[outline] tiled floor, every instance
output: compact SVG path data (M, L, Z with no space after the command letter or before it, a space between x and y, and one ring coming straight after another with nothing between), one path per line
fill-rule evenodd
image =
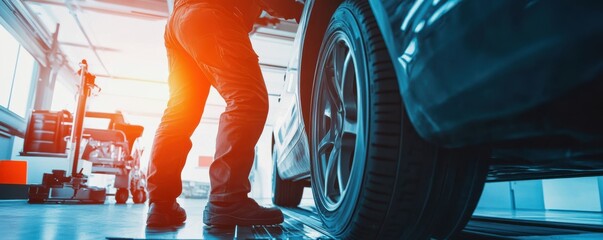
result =
M285 239L329 239L325 231L318 228L311 227L298 217L289 214L285 214L285 221L282 225L271 226L235 227L227 229L209 228L202 223L202 210L206 204L206 200L178 199L182 206L186 209L188 216L187 223L179 228L155 230L146 229L145 225L147 206L143 204L133 204L129 202L123 205L117 205L112 202L108 202L102 205L52 204L29 204L25 201L0 201L0 239L157 239L270 239L274 238Z

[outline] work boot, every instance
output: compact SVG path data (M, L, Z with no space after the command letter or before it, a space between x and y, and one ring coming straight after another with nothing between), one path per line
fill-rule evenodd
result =
M182 224L187 218L185 210L176 202L160 203L151 203L149 209L147 219L147 227L167 227L178 226Z
M282 212L276 207L268 208L260 206L252 199L247 198L241 201L231 203L219 202L210 202L205 206L203 221L206 225L213 226L230 226L237 225L241 226L260 225L273 225L282 223L284 219Z

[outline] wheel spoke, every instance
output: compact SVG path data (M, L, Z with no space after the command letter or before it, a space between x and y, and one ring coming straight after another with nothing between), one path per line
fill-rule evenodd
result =
M322 85L327 89L326 93L328 96L328 98L332 104L337 109L335 110L339 110L343 109L343 104L341 94L341 90L337 83L337 81L334 77L330 79Z
M340 185L339 188L339 194L342 195L343 195L345 187L347 186L348 179L349 173L344 172L347 170L343 169L343 156L340 156L337 161L337 178Z
M318 146L318 153L322 155L322 154L326 153L323 151L328 150L329 147L333 147L334 143L333 133L332 135L331 132L333 131L328 131L322 139Z
M338 173L339 183L341 184L342 192L346 189L348 184L352 169L352 165L354 158L355 147L356 141L356 133L344 133L342 136L340 151L340 156L338 164Z
M343 80L345 73L346 63L347 59L350 54L347 45L342 42L337 42L333 48L330 57L330 69L332 70L331 77L329 82L325 84L331 100L338 110L343 110L343 91L342 86Z
M337 117L337 114L333 112L333 110L330 105L329 102L325 102L324 105L324 109L322 117L320 124L321 133L325 133L325 137L326 135L331 133L328 133L334 129L335 122L334 124L333 120L333 116ZM330 136L332 140L332 138L330 135L329 138Z
M342 100L345 114L350 118L356 119L357 109L357 104L356 75L353 56L350 51L346 56L343 70L344 72L342 80Z
M335 185L335 180L337 180L337 168L336 170L337 163L339 156L339 149L335 146L329 155L326 168L324 170L324 186L325 196L329 197L333 197L333 194L336 186Z
M326 101L322 103L325 105L324 106L323 117L330 118L332 118L332 112L330 104L329 103L331 102Z
M327 167L328 157L333 148L334 144L334 138L332 132L333 131L328 130L325 134L318 145L317 151L321 164L322 168L324 169Z
M336 43L333 50L332 55L332 62L337 82L338 85L342 83L344 70L345 69L346 59L348 54L349 56L349 49L346 44L342 41Z
M352 134L356 135L358 130L357 127L357 121L349 119L350 118L344 117L343 120L342 132L345 134L345 133Z
M345 56L343 57L342 62L342 67L339 71L341 78L340 77L341 85L345 86L350 79L348 78L351 77L353 73L354 74L353 62L352 58L352 54L351 52L347 52ZM352 63L352 66L350 66L350 63Z

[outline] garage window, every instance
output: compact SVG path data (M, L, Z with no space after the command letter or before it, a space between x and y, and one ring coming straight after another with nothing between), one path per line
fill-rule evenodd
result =
M24 49L5 28L0 27L0 52L2 56L0 58L0 106L5 108L23 118L25 117L28 109L32 83L34 78L37 74L37 63L29 52Z

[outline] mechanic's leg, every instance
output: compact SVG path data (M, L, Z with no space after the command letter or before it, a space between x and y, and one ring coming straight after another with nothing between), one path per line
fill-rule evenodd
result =
M169 77L168 81L170 92L170 97L156 134L151 155L147 184L149 195L149 209L147 217L147 227L168 227L182 224L186 219L186 214L176 201L182 190L181 173L192 145L190 138L200 121L210 88L210 83L192 58L177 44L172 41L169 22L165 34L169 66Z
M182 18L175 18L179 31L175 33L175 38L211 79L214 86L226 101L227 107L220 119L215 159L210 168L211 191L210 201L228 202L239 201L247 197L250 187L248 178L254 157L254 147L263 129L268 111L268 96L258 62L258 58L251 46L247 29L239 22L234 14L219 6L211 4L198 3L188 5Z
M168 81L170 92L170 97L156 134L151 156L148 178L148 187L150 203L157 202L167 202L174 201L180 195L182 190L181 173L192 145L190 138L199 123L210 88L210 83L191 57L176 44L172 44L168 25L166 36L166 43L169 65L169 77Z
M223 225L278 224L284 219L280 210L272 208L262 208L246 196L250 192L249 174L254 158L254 148L262 132L268 112L268 96L256 55L249 40L248 31L232 13L210 4L192 4L187 7L187 19L175 19L179 24L181 31L175 35L182 46L196 61L199 67L203 69L227 103L226 111L221 115L218 135L215 159L210 168L211 191L209 204L204 213L204 223L211 225Z
M264 127L268 111L268 96L257 58L247 38L247 44L240 42L241 46L233 49L241 49L237 53L242 54L241 58L231 57L225 57L226 67L210 69L216 75L217 89L227 102L226 111L221 115L218 132L215 159L210 168L210 177L212 185L210 201L215 202L235 202L246 198L250 191L249 174L255 157L255 147Z

